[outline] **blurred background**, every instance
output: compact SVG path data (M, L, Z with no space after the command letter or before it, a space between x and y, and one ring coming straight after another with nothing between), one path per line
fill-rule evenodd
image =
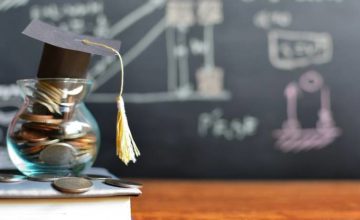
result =
M85 1L75 0L0 0L0 151L0 168L12 166L7 158L5 137L7 126L21 102L20 92L15 83L17 79L35 78L43 44L20 34L32 19L39 19L73 32L117 39L122 42L121 51L125 65L125 101L131 129L142 154L137 163L126 166L116 157L115 150L116 97L119 91L120 77L117 57L93 57L88 76L94 80L93 91L86 103L100 124L102 139L101 150L95 165L105 167L117 175L136 177L186 178L360 178L360 118L357 114L360 110L360 78L359 51L360 28L358 24L360 17L360 1L354 0L186 0L120 0L116 1L94 0Z

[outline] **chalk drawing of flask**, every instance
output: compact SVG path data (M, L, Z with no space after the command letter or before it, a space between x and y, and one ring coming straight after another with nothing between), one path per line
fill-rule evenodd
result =
M279 149L285 152L295 152L314 149L320 149L330 144L341 134L341 130L335 126L330 106L330 91L328 87L323 84L323 80L320 74L314 71L309 71L302 75L298 83L289 83L285 90L285 94L287 101L287 119L283 124L282 129L274 131L274 135L277 140L276 144ZM302 128L297 116L297 101L301 91L312 93L320 91L320 97L321 107L318 113L319 117L315 128Z

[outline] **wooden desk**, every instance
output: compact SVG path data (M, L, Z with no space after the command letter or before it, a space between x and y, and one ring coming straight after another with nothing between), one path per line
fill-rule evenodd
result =
M167 219L174 220L186 219L199 220L215 220L222 219L231 220L236 219L253 220L257 219L274 220L282 220L286 219L293 220L301 219L322 220L347 220L360 219L360 181L182 181L144 180L143 195L137 198L133 198L132 203L133 216L134 220L139 220L148 219L155 220L159 219L163 220Z

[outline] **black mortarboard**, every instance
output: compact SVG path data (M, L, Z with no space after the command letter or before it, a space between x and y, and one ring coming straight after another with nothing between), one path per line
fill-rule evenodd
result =
M81 40L86 39L107 45L117 50L120 48L120 42L118 41L97 38L89 36L81 35L60 30L60 29L38 20L34 20L28 25L22 33L30 37L41 41L45 43L44 46L42 55L37 74L38 78L86 78L86 73L90 60L91 54L94 54L106 56L114 56L114 53L101 47L90 47L82 43Z

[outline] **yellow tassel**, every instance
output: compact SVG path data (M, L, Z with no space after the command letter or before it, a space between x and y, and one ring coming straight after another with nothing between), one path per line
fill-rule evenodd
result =
M140 153L131 133L125 111L124 102L122 96L118 96L118 105L117 126L117 134L116 138L117 148L117 154L122 161L126 164L127 164L131 161L136 162L136 157L140 156Z
M116 137L116 152L119 158L127 165L131 161L136 163L136 157L140 156L140 152L134 140L129 127L127 118L126 116L124 102L122 96L123 91L124 75L124 70L122 58L119 52L113 48L104 44L96 42L91 41L87 39L83 39L82 42L83 44L93 46L98 46L109 50L115 53L118 57L120 62L121 72L121 83L120 92L117 101L118 112L117 116Z

